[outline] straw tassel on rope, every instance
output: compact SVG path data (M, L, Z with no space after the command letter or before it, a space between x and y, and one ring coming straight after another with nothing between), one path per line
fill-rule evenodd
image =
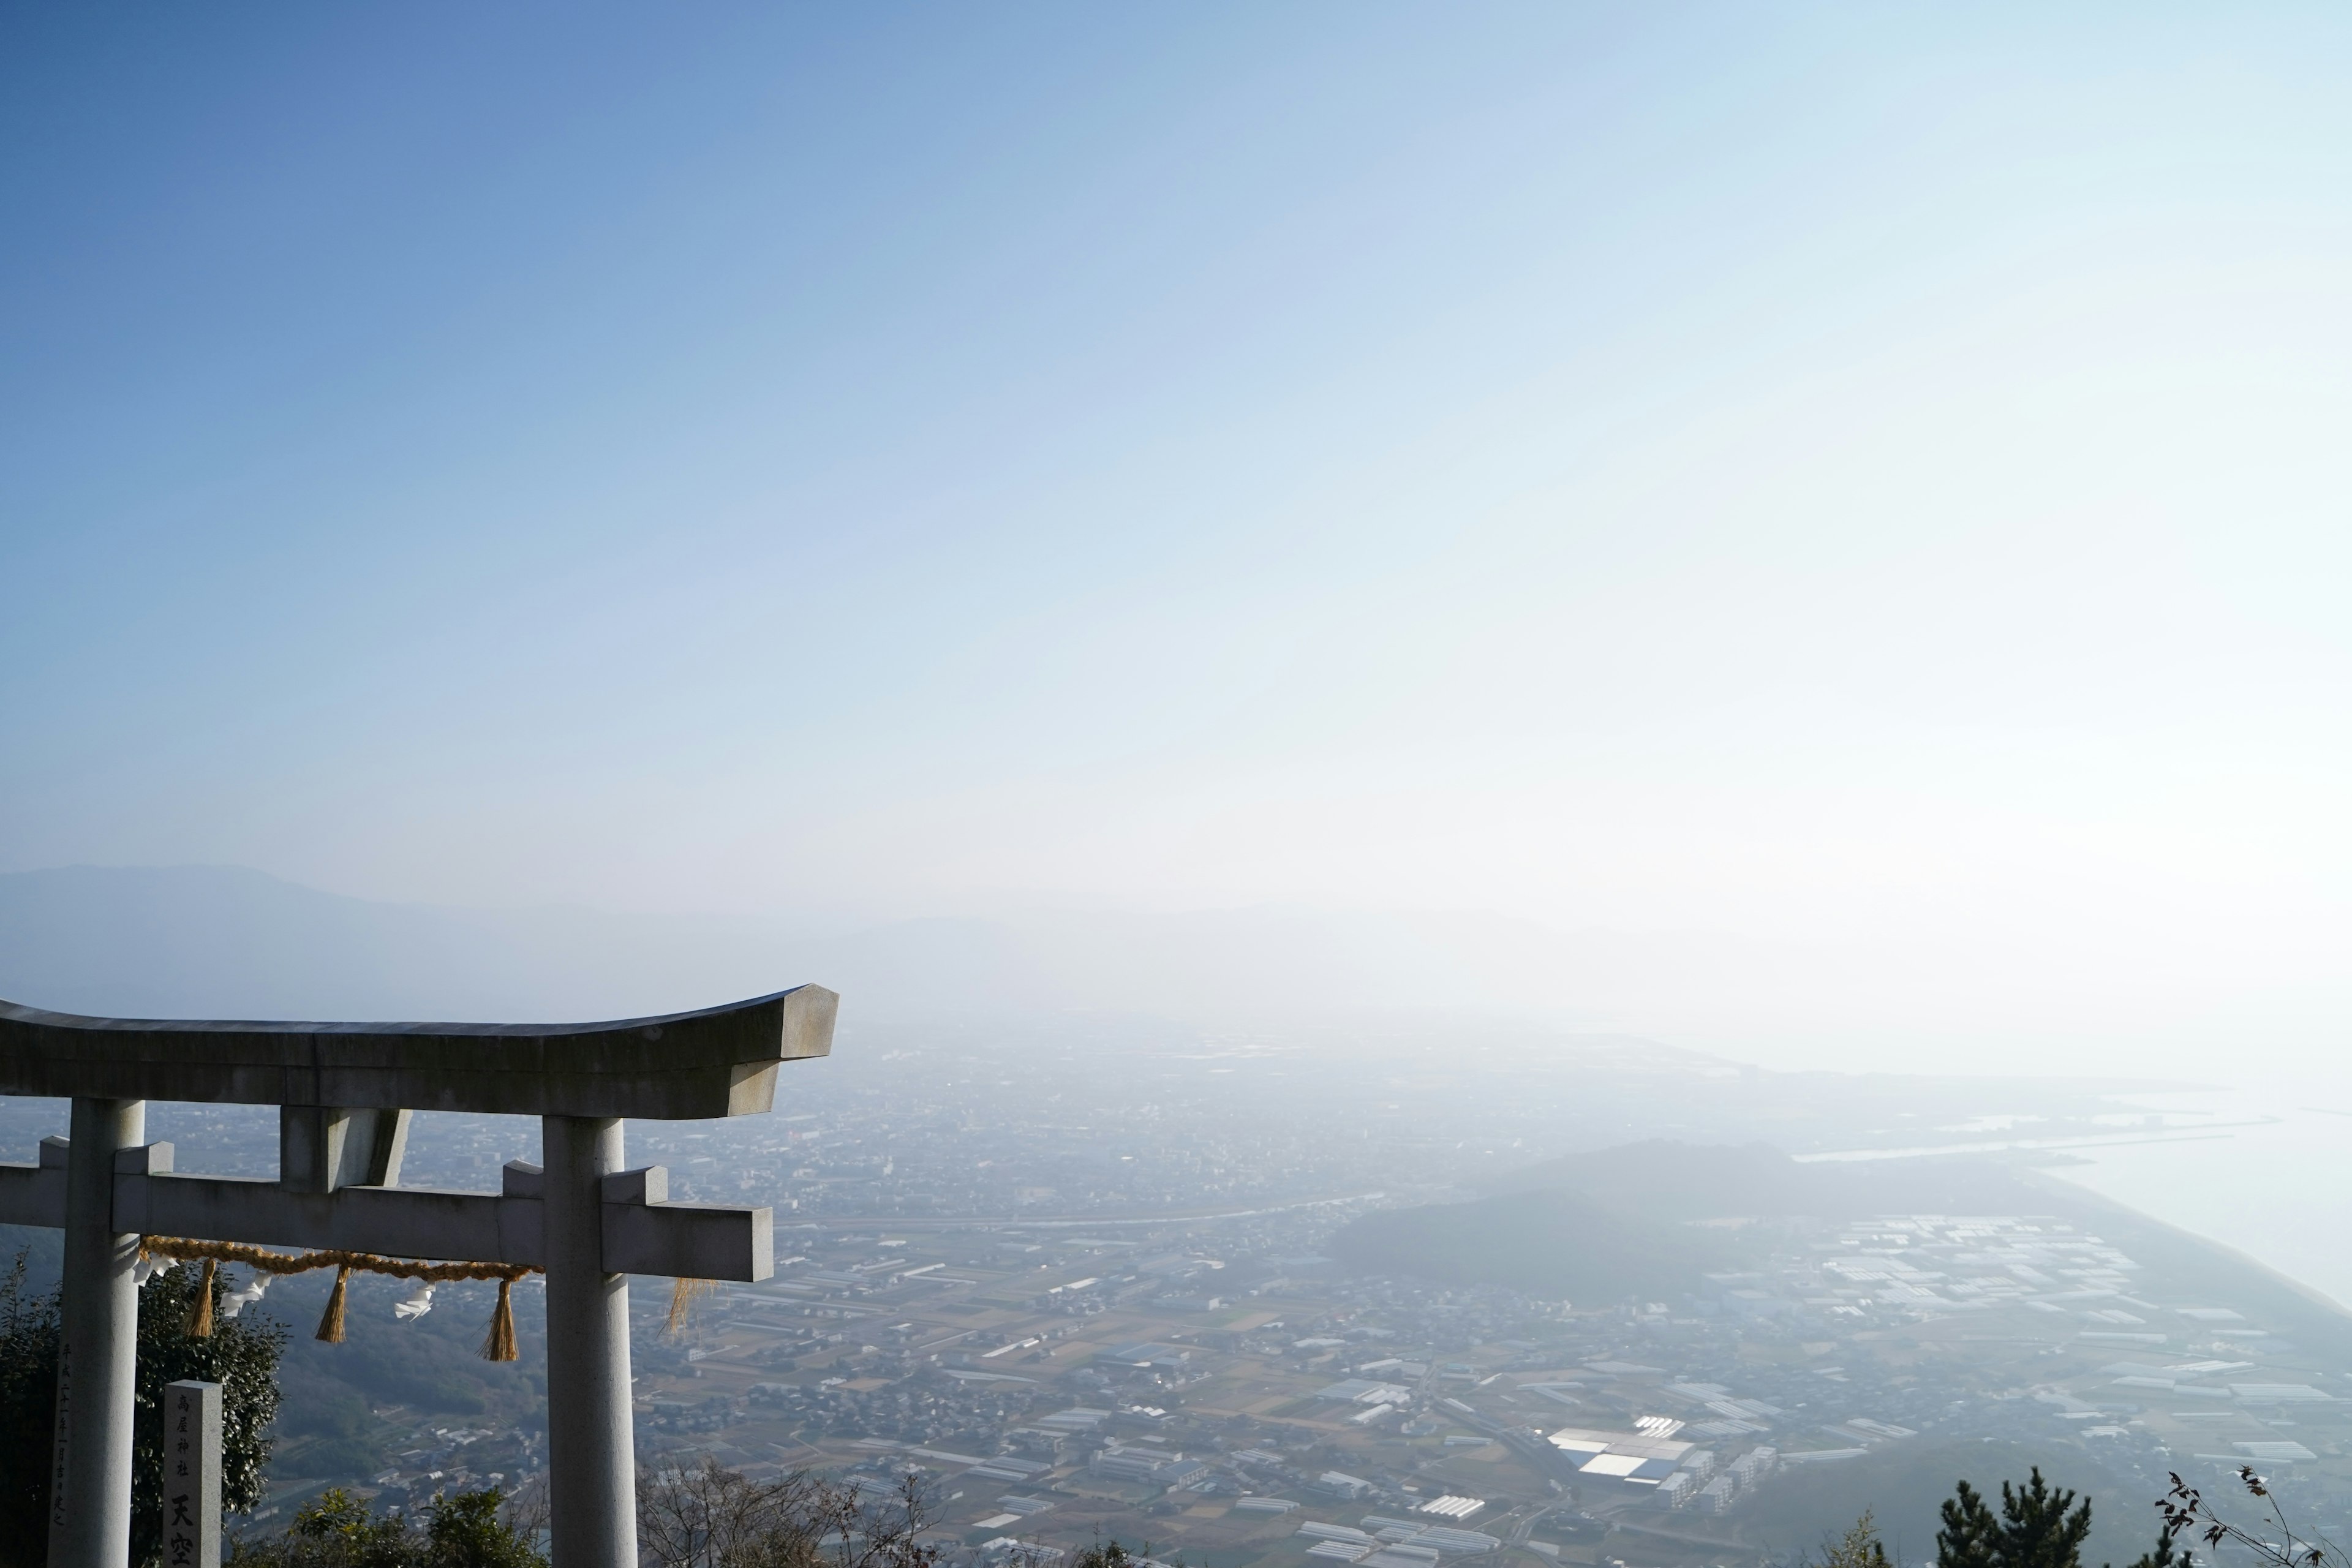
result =
M189 1338L210 1338L214 1331L214 1289L218 1260L207 1257L204 1263L200 1280L189 1306L184 1331Z
M347 1296L347 1283L352 1265L340 1265L324 1312L315 1337L320 1341L333 1343L343 1343L345 1337Z
M498 1283L498 1295L491 1325L480 1352L483 1359L494 1362L514 1362L519 1355L511 1306L512 1279L501 1278Z

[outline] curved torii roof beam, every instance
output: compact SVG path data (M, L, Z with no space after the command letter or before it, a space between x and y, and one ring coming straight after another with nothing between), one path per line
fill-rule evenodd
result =
M775 1071L782 1062L828 1055L838 997L821 986L804 985L734 1004L660 1016L583 1024L348 1023L116 1019L58 1014L0 1001L0 1094L689 1121L761 1113L772 1106Z

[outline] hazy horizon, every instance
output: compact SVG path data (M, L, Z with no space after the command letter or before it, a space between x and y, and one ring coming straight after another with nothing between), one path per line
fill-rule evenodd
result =
M2119 1090L2212 1089L2269 1100L2352 1095L2352 1068L2217 1051L2193 1035L2040 1044L2033 1029L1969 1041L1926 1019L1889 1034L1872 1027L1865 1009L1900 1000L1868 991L1847 1005L1848 1027L1826 1027L1821 996L1841 984L1841 953L1711 933L1554 930L1535 920L1475 910L1332 910L1295 904L1160 911L1042 905L889 920L653 914L566 905L472 907L362 900L236 867L70 868L0 874L0 998L59 1010L131 1016L549 1019L644 1016L710 1005L790 984L818 983L842 992L852 1039L875 1020L896 1031L1084 1012L1209 1032L1362 1027L1427 1036L1423 1050L1442 1053L1452 1032L1492 1026L1541 1051L1545 1040L1621 1036L1774 1071L2107 1080Z
M1669 1106L1677 1082L1734 1083L1698 1142L1765 1142L1816 1159L1840 1149L1973 1151L1998 1163L2021 1162L2242 1251L2337 1302L2352 1301L2352 1275L2335 1243L2347 1215L2342 1119L2352 1114L2352 1068L2138 1043L2126 1051L1920 1050L1921 1030L1891 1050L1832 1036L1780 1035L1767 967L1737 944L1548 931L1536 922L1489 916L1338 915L1294 907L1145 914L1033 910L869 924L603 913L578 907L488 910L371 902L290 884L247 868L73 868L0 875L0 1000L115 1016L562 1020L639 1016L713 1005L810 981L844 993L835 1059L792 1079L793 1110L893 1081L889 1063L907 1056L1017 1055L1032 1073L1061 1061L1165 1084L1170 1067L1278 1069L1262 1083L1318 1108L1401 1081L1424 1082L1423 1104L1479 1100L1507 1082L1525 1110L1551 1096L1570 1106L1613 1068L1648 1061ZM1864 1082L1934 1105L1941 1090L1963 1094L1945 1113L1907 1123L1840 1105ZM1591 1121L1535 1119L1551 1137L1516 1161L1612 1137ZM1733 1064L1787 1076L1778 1088L1728 1071ZM1791 1122L1776 1110L1792 1103L1812 1115Z

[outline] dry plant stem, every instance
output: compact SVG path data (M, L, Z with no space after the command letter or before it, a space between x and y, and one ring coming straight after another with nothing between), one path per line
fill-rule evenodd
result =
M718 1289L719 1282L710 1279L680 1277L676 1281L664 1331L666 1337L676 1339L688 1325L695 1303L703 1297Z
M2240 1465L2235 1471L2248 1493L2264 1503L2282 1540L2276 1541L2259 1536L2220 1518L2197 1488L2189 1487L2177 1472L2170 1474L2171 1489L2156 1505L2163 1516L2163 1528L2168 1539L2193 1533L2211 1548L2229 1543L2246 1549L2257 1561L2275 1568L2352 1568L2352 1559L2335 1542L2297 1536L2267 1482L2248 1465ZM2190 1565L2189 1554L2183 1553L2181 1563Z
M801 1471L770 1481L754 1481L707 1459L700 1465L660 1465L639 1472L637 1514L640 1551L650 1568L936 1568L940 1552L919 1539L929 1517L919 1478L908 1478L894 1505L866 1507L853 1489Z

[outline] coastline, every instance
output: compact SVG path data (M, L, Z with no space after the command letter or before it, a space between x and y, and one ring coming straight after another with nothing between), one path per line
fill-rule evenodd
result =
M2262 1284L2286 1294L2342 1322L2347 1334L2352 1334L2352 1310L2326 1292L2276 1268L2251 1253L2212 1237L2143 1211L2100 1191L2074 1183L2055 1170L2029 1168L2018 1173L2021 1180L2075 1206L2104 1214L2118 1225L2168 1237L2175 1245L2208 1252L2222 1263L2251 1274Z
M2178 1146L2115 1145L2071 1150L2068 1163L2033 1168L2036 1178L2057 1190L2095 1199L2202 1242L2323 1303L2339 1315L2352 1310L2352 1259L2341 1243L2352 1231L2352 1131L2339 1112L2311 1109L2310 1085L2280 1093L2232 1092L2221 1137L2168 1140Z

